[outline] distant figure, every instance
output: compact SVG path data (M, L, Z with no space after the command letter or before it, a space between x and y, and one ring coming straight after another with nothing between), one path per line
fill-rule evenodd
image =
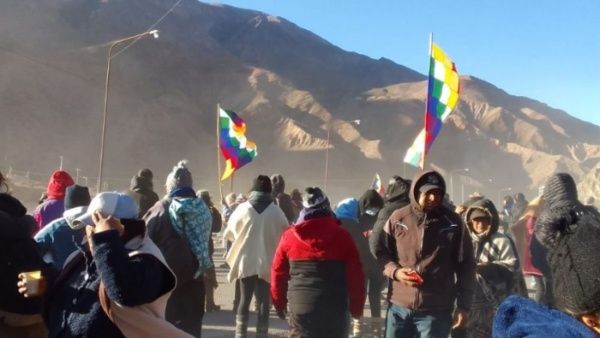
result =
M277 315L284 319L289 308L290 337L307 338L348 338L348 313L355 319L361 318L365 299L364 275L361 266L359 253L350 234L342 228L331 210L328 198L320 189L316 188L306 188L304 207L296 224L284 232L277 248L271 270L271 295ZM349 202L353 205L348 216L356 219L353 211L357 211L357 203Z
M65 188L74 184L72 177L65 171L59 170L52 173L47 188L47 199L35 209L33 216L38 226L35 232L39 231L43 227L54 220L60 218L65 210L64 205Z
M187 161L180 161L167 176L165 186L167 195L157 203L144 215L149 236L161 250L169 266L177 278L177 285L168 302L166 310L166 316L167 320L183 330L197 337L201 337L202 323L204 314L205 300L204 274L214 266L209 254L209 242L211 234L212 222L211 212L203 200L197 196L193 188L192 175L187 166Z
M232 241L232 246L225 259L231 268L228 275L228 280L236 283L236 288L240 291L239 302L236 311L236 319L235 338L247 338L247 331L250 302L255 294L258 308L256 330L256 337L264 338L268 336L270 302L269 289L271 267L273 256L281 235L288 225L288 221L283 212L273 201L271 181L268 176L260 175L253 180L253 183L248 201L241 203L232 214L223 235L225 239Z
M499 215L502 228L504 233L508 233L509 228L516 220L514 216L514 199L509 194L503 198L502 204L503 203L502 209Z
M523 193L516 193L514 197L514 201L513 214L516 219L522 218L521 217L527 208L527 207L529 203L525 197Z
M302 203L302 195L298 189L293 189L291 192L290 196L292 201L292 204L294 209L295 215L299 215L300 212L303 208ZM295 223L296 219L295 221L291 223Z
M10 189L6 179L3 175L1 171L0 174L0 193L8 193Z
M379 214L384 206L384 201L382 196L375 190L369 189L359 198L359 215L358 222L360 227L362 239L367 244L366 248L359 247L359 250L363 264L363 271L365 274L366 285L368 289L367 293L371 315L370 317L364 317L363 320L367 324L363 331L372 333L381 336L384 326L384 321L381 317L381 293L384 281L384 277L378 265L377 261L370 251L369 244L369 239L372 234L372 231Z
M390 278L390 306L387 313L385 338L417 336L439 338L448 338L451 328L460 329L467 323L473 293L475 270L472 242L467 229L458 215L445 207L442 203L446 187L443 178L438 172L431 171L417 174L410 190L410 205L395 211L386 223L378 238L375 253L386 277Z
M552 287L555 300L555 310L546 306L521 297L510 297L498 309L494 323L493 338L532 337L574 337L591 338L600 336L600 256L596 254L600 245L600 218L597 213L592 212L579 202L575 182L569 174L560 173L552 176L547 180L543 196L546 206L539 216L534 235L548 250L548 259L553 277Z
M545 260L545 249L541 247L544 252L536 252L533 249L537 239L533 236L539 216L545 207L543 197L539 196L531 201L520 217L510 228L510 232L512 233L521 262L521 267L526 283L529 298L538 302L547 303L551 301L549 286L549 280L550 276L541 269L539 265L534 264L534 260ZM534 253L543 257L538 258L533 255Z
M282 210L286 216L290 225L296 220L297 216L295 212L291 196L285 193L285 182L283 178L280 174L276 174L270 177L271 181L273 190L272 194L274 201Z
M205 308L206 312L219 311L221 306L216 305L214 299L214 292L218 285L213 257L214 251L214 242L211 235L209 242L209 254L212 261L213 259L213 265L204 275L205 288L206 292ZM211 231L213 234L221 231L223 222L220 212L215 208L208 190L201 190L196 193L203 200L210 210L212 218L212 224Z
M144 216L145 214L159 199L158 195L153 191L153 174L151 170L146 168L141 170L132 178L131 183L129 195L134 199L139 206L140 210L140 218Z
M55 269L62 270L64 263L71 253L76 251L83 238L84 232L80 230L73 230L70 224L75 218L81 215L87 210L87 206L90 204L91 198L88 188L83 186L73 185L66 189L64 202L65 210L62 217L55 220L44 227L35 235L34 239L38 243L41 253L44 255L48 254L51 262Z

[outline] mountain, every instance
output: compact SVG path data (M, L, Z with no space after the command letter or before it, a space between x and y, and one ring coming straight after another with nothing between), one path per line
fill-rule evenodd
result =
M189 158L197 187L217 188L215 117L217 104L239 112L247 122L249 138L257 142L259 157L235 176L235 190L244 192L255 174L281 172L287 179L289 188L323 184L326 152L329 156L329 191L334 199L359 194L369 186L373 174L413 176L415 170L402 164L403 154L422 126L426 76L384 58L377 60L344 50L284 19L251 10L184 0L156 27L161 31L159 40L143 38L112 59L104 175L109 189L125 189L131 175L143 166L154 169L158 187L170 169L180 158ZM66 169L85 177L93 187L97 173L108 41L143 32L169 9L175 0L5 0L0 3L0 109L1 113L0 154L2 170L10 166L14 174L28 172L27 179L43 183L62 155ZM454 199L478 190L495 199L513 190L534 194L547 176L556 171L569 171L579 180L600 162L600 128L532 99L512 95L477 77L463 76L461 100L431 151L430 165L443 172L454 185Z

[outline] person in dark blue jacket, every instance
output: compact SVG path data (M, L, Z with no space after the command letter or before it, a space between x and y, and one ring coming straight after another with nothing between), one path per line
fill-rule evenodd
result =
M174 289L176 281L174 275L167 266L155 245L145 235L145 223L138 219L138 208L132 198L124 194L112 193L102 193L94 198L85 214L75 220L74 225L85 226L87 242L78 246L78 251L69 258L60 274L54 282L49 284L46 294L46 318L50 338L63 338L126 337L124 329L131 326L120 326L111 320L102 304L100 293L107 295L110 304L131 309L132 313L141 308L154 309L153 316L146 316L147 323L139 323L138 331L143 331L144 325L149 326L162 322L169 324L164 319L164 309L166 302L160 307L152 304ZM27 297L31 296L22 275L19 284L20 292Z

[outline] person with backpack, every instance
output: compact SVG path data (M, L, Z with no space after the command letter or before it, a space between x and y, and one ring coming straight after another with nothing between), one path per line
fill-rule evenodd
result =
M163 254L169 266L177 277L177 285L167 304L166 315L167 320L195 337L201 337L202 321L204 314L205 295L204 274L214 266L209 251L209 243L211 234L212 220L211 212L203 200L197 196L193 188L192 175L187 166L187 161L180 161L168 175L165 184L167 195L159 201L146 213L145 218L149 236L156 244Z
M514 292L515 282L520 277L520 284L524 290L524 282L519 270L519 262L515 247L510 238L499 231L500 222L498 213L492 201L484 198L476 201L470 205L465 214L468 229L473 243L476 266L475 285L470 312L464 330L456 330L452 331L452 337L485 338L490 337L492 332L492 323L497 306L507 297Z
M19 273L26 271L37 271L44 270L44 274L48 275L48 267L43 261L36 244L32 237L33 232L37 225L33 217L26 214L27 210L20 201L7 193L0 193L0 337L29 338L42 338L47 337L47 330L43 321L42 312L42 300L38 298L24 298L19 294L17 285ZM5 187L8 192L8 186L0 172L0 189Z

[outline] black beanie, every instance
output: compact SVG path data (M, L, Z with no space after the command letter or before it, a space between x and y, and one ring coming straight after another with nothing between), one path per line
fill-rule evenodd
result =
M90 204L91 200L90 194L88 188L84 186L76 185L72 185L67 187L65 191L64 205L64 209L68 210L76 207L87 206Z
M272 191L272 186L271 181L269 177L264 175L260 175L254 179L251 191L255 191L267 193L271 193Z
M538 239L548 250L548 262L552 271L552 286L557 308L575 315L580 315L600 311L600 256L597 251L600 246L600 216L583 207L577 199L577 191L574 181L569 174L556 174L549 178L545 186L543 196L545 207L536 224L535 234Z

